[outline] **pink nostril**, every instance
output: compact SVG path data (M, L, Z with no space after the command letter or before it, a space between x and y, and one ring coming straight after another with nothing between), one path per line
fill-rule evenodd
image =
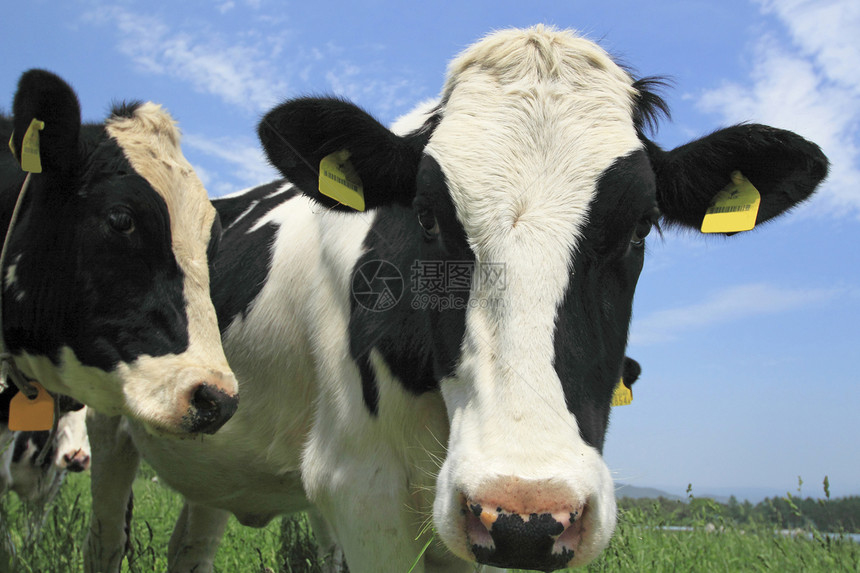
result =
M466 526L467 534L470 544L488 548L494 547L494 543L490 533L493 525L498 517L498 513L485 510L479 505L473 505L468 509L464 510L466 515Z
M571 524L573 519L575 519L574 515L572 519L572 515L571 512L555 512L551 514L553 519L562 525L565 531Z

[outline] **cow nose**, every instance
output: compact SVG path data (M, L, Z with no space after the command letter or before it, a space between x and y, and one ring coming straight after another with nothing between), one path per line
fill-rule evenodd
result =
M229 394L216 386L201 382L192 392L189 411L186 417L188 432L197 433L213 434L229 420L235 412L238 406L238 394Z
M90 456L80 450L73 452L64 454L63 458L65 469L71 472L82 472L88 469L90 464Z
M583 535L582 519L586 509L585 505L574 509L551 512L520 513L507 511L501 507L488 506L478 501L464 500L468 543L478 563L504 568L549 571L565 568L574 557Z

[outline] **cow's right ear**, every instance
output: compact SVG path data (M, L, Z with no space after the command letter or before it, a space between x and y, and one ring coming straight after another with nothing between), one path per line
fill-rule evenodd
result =
M828 160L817 145L792 132L756 124L743 124L720 130L670 151L664 151L655 144L646 140L646 145L656 177L658 205L666 221L698 230L714 196L731 181L731 173L739 170L759 191L761 198L756 224L762 223L786 212L808 198L828 173Z
M308 196L327 206L342 209L350 209L319 192L319 173L321 160L328 155L345 150L349 152L349 161L362 183L366 208L370 209L395 202L409 207L415 194L416 178L421 152L405 139L394 134L369 114L352 103L336 98L300 98L289 100L273 109L264 116L258 127L259 138L271 164Z
M18 82L18 89L13 101L14 131L11 143L20 162L23 139L33 119L44 122L44 127L39 133L39 153L43 173L52 176L66 176L78 160L81 114L78 98L70 86L58 76L45 70L33 69L24 73Z

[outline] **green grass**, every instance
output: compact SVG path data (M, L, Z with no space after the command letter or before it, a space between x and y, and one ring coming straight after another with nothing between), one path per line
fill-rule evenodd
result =
M832 572L856 572L860 563L860 545L849 540L826 537L812 530L812 540L804 536L790 537L775 533L772 526L761 525L742 528L719 523L709 526L701 522L690 531L669 531L658 527L665 526L646 512L635 510L621 512L617 531L608 549L585 570L591 572L640 572L701 571L712 573L775 571Z
M57 573L83 571L83 548L88 528L90 496L88 475L74 474L68 477L38 536L28 535L33 518L27 508L20 503L15 495L7 495L0 503L0 573ZM167 570L166 548L173 526L182 506L182 499L179 495L152 481L152 473L144 470L134 484L134 515L132 535L132 552L123 565L123 573L162 572ZM280 571L281 535L281 520L275 520L263 529L244 528L231 518L216 559L216 570L222 572L265 572L267 567L275 572ZM9 540L15 546L15 552L9 551Z
M658 528L667 525L657 513L641 509L621 511L618 529L609 548L585 572L634 572L703 571L709 573L749 571L857 572L860 561L860 544L826 537L812 530L812 539L786 537L774 533L770 525L736 527L717 520L709 534L704 527L708 521L705 512L692 531L668 531ZM34 520L13 494L0 501L0 573L61 573L82 571L82 548L86 533L90 498L88 475L72 475L67 480L54 507L49 511L39 534L30 534ZM306 520L275 520L264 529L244 528L232 519L216 559L216 570L223 573L314 572L313 552L307 541L309 532ZM166 570L166 546L174 522L181 508L181 497L152 481L152 472L144 470L135 483L135 517L133 527L132 553L122 570L133 573Z

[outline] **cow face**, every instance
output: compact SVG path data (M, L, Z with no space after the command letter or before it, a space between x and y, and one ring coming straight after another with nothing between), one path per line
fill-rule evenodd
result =
M202 185L180 150L178 130L168 113L151 102L117 107L103 125L81 125L79 105L73 91L57 76L37 69L23 75L13 105L14 121L3 119L1 136L7 141L14 126L13 147L20 151L24 134L33 117L46 123L40 134L42 173L32 174L28 194L10 239L3 276L3 327L6 343L23 372L54 392L69 395L101 412L130 415L155 433L174 435L216 431L237 408L237 384L224 356L209 291L209 257L217 247L221 227ZM2 214L6 225L24 176L10 153L3 154Z
M0 492L9 489L16 492L21 499L40 507L44 507L52 500L65 476L66 472L81 472L89 469L91 452L86 427L86 408L65 413L59 418L56 434L51 441L48 431L30 432L15 432L11 434L12 443L4 450L0 437Z
M645 81L635 81L597 46L572 34L538 28L495 33L454 60L441 100L414 132L396 137L363 112L340 100L294 100L274 109L260 125L260 136L272 163L307 194L328 206L339 207L317 191L315 167L324 156L345 148L364 185L367 208L379 208L375 227L365 240L366 258L388 259L407 277L416 263L469 263L474 272L466 292L458 292L447 310L403 303L373 316L353 310L351 333L373 333L376 345L404 386L414 392L440 390L447 408L450 434L436 486L433 523L448 548L462 558L503 567L550 570L587 563L608 543L615 525L613 482L601 456L613 390L622 367L634 291L643 264L645 238L661 216L666 223L698 227L711 199L739 168L762 192L759 223L779 214L808 196L825 175L828 163L817 147L792 133L756 125L732 127L667 153L646 138L641 127L664 107ZM363 356L354 356L367 386ZM363 395L374 412L372 390Z

